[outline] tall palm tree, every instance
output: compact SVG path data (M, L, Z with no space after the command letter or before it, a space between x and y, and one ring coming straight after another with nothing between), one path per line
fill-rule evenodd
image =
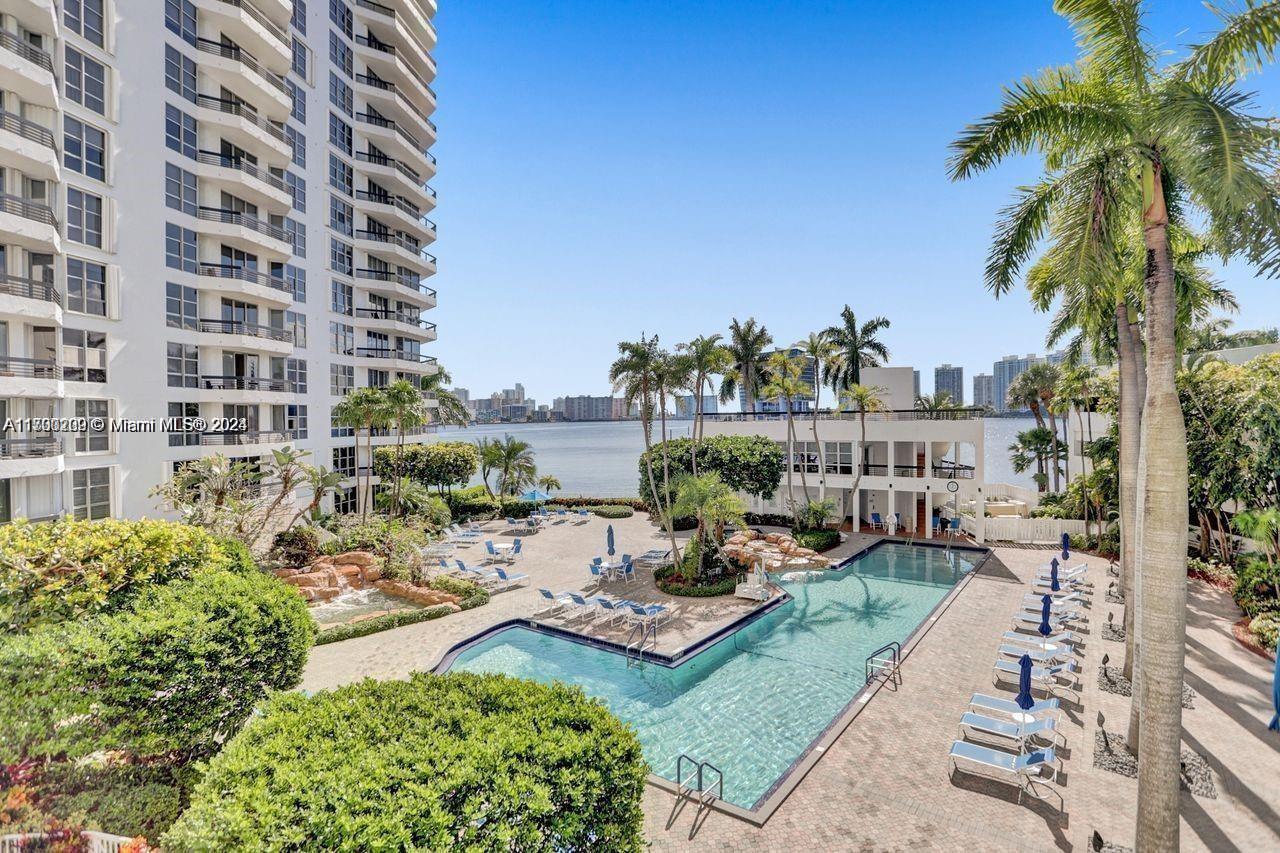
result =
M1146 384L1138 475L1140 515L1137 558L1143 569L1137 588L1139 648L1135 693L1143 731L1138 745L1139 789L1136 830L1138 851L1178 849L1178 798L1185 627L1188 471L1185 427L1175 385L1177 304L1170 227L1193 217L1207 223L1222 256L1241 255L1269 275L1280 270L1280 198L1274 185L1276 134L1265 119L1249 114L1249 98L1238 89L1241 77L1273 59L1280 33L1280 2L1250 3L1237 14L1223 14L1223 29L1177 64L1162 66L1147 39L1141 0L1057 0L1054 7L1075 27L1081 55L1077 65L1052 69L1006 90L1000 110L967 129L955 143L950 174L959 180L993 167L1006 158L1035 151L1043 155L1046 177L1021 191L998 232L988 265L988 285L998 293L1006 291L1046 234L1052 243L1071 245L1083 262L1100 270L1114 264L1121 229L1140 222L1147 259L1145 281Z
M449 372L441 368L435 373L422 376L419 381L420 392L426 399L435 400L437 404L434 408L434 416L435 422L446 425L465 427L470 424L471 416L464 403L459 398L445 387L453 381Z
M678 345L676 350L688 356L692 372L689 385L694 397L694 420L691 438L691 472L697 476L697 450L703 434L704 404L704 388L710 388L714 394L713 375L722 375L731 367L729 351L722 345L723 336L717 333L709 336L700 336L687 343Z
M768 381L761 392L766 398L779 400L785 407L788 449L787 468L787 482L789 509L798 519L799 515L794 495L792 473L796 466L797 455L795 449L797 443L794 422L795 400L813 394L813 388L801 378L804 369L803 356L792 356L783 350L772 354L766 364L765 371ZM806 474L807 459L800 463L801 480L807 504L810 500Z
M850 306L845 305L841 312L841 323L827 328L826 333L842 356L835 372L835 380L842 390L861 383L861 369L865 367L879 367L889 360L890 354L885 344L878 339L877 335L890 327L890 321L880 315L860 324Z
M755 405L763 380L761 367L765 348L772 344L773 338L764 325L758 325L753 317L742 323L735 318L730 325L730 339L726 346L729 356L730 366L723 376L720 392L720 401L729 402L741 390L745 401L744 410L755 413Z
M811 416L811 430L817 452L819 476L819 500L825 500L826 496L825 482L826 476L824 453L823 446L818 435L818 417L820 406L820 396L825 377L829 376L836 368L839 362L839 352L827 333L824 331L810 334L798 346L805 357L809 359L813 369L813 404Z
M858 464L855 469L855 477L851 491L853 498L857 500L866 457L865 446L865 435L866 413L871 412L879 412L887 410L881 395L886 394L886 389L880 386L868 386L860 384L854 384L842 391L838 411L854 410L858 413L860 432L857 453ZM860 521L860 507L854 507L854 532L857 532Z
M487 493L491 498L496 496L489 482L489 474L499 466L501 459L501 453L498 440L485 437L481 437L476 442L479 460L479 468L483 484Z
M536 467L533 448L529 443L507 434L504 438L494 442L495 450L498 492L500 497L517 496L523 488L532 484L536 477Z
M399 492L404 471L403 460L405 441L407 433L427 423L430 417L430 413L420 387L407 380L400 379L387 386L383 390L389 420L396 430L397 435L395 475L393 480L391 506L400 507Z
M953 410L958 408L951 396L949 392L944 390L929 394L922 395L917 400L917 409L922 411L931 412Z
M685 354L668 352L660 349L654 365L653 374L660 424L660 447L662 460L663 486L664 499L668 508L675 501L671 486L670 464L667 422L667 400L674 397L676 391L689 386L693 373L693 365L692 358ZM673 545L673 555L679 557L674 544L674 517L667 519Z
M1036 420L1037 427L1045 427L1045 421L1041 406L1041 400L1038 388L1034 381L1034 375L1028 376L1026 370L1016 376L1009 384L1006 391L1006 404L1008 408L1015 410L1028 409Z
M537 483L538 488L549 495L552 491L562 489L561 481L553 475L548 474L538 477Z
M1035 394L1039 404L1039 409L1047 421L1047 427L1051 434L1051 459L1057 460L1061 457L1058 451L1057 411L1053 402L1060 372L1057 367L1046 362L1039 362L1031 366L1021 374L1017 378ZM1054 492L1061 492L1060 467L1055 460L1050 473Z
M364 482L361 498L361 511L362 519L367 518L371 500L372 448L372 434L374 429L386 425L390 418L385 396L380 389L368 387L353 389L333 409L332 420L337 425L351 428L356 431L357 446L359 442L359 434L362 429L366 435L367 458L370 464L364 468L363 478Z

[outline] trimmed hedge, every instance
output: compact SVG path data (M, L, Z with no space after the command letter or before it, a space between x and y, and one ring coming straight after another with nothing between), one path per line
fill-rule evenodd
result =
M633 517L634 511L631 507L623 505L593 505L580 508L586 509L595 515L602 518L609 519L619 519Z
M600 703L563 684L546 685L495 675L454 674L439 676L416 673L408 681L365 682L309 697L294 693L278 696L213 759L187 810L161 841L168 852L249 849L262 851L420 849L439 850L605 850L622 852L643 850L641 798L647 773L638 738Z
M840 544L840 535L838 531L826 529L813 530L793 531L793 537L799 546L821 552L829 550Z
M149 587L188 578L198 570L221 569L243 572L257 569L243 545L216 537L201 528L164 520L61 520L32 524L21 520L0 527L0 625L14 632L120 609Z
M498 515L502 517L509 517L515 519L525 519L529 517L538 506L534 502L508 498L501 501L497 511Z
M668 594L687 597L712 597L726 595L732 593L736 587L736 576L722 575L706 584L690 583L677 570L675 566L665 566L654 571L655 580L659 589Z
M498 512L500 506L499 501L488 494L483 486L478 485L464 489L448 492L444 495L444 499L450 510L454 519L462 521L481 516L488 517Z
M273 691L293 688L299 680L316 629L301 597L274 577L260 573L240 574L222 570L205 570L186 580L151 587L139 594L128 611L77 622L45 626L0 640L0 764L35 757L77 759L101 750L122 750L137 756L181 756L184 760L208 755L241 726L258 703Z
M731 489L767 499L773 496L782 481L785 467L783 453L773 440L759 435L717 435L700 439L697 446L697 468L699 473L716 472ZM651 451L641 454L638 463L638 495L651 495L647 460L652 457L655 481L654 488L660 495L663 489L662 466L662 452L665 444L670 472L669 483L673 486L682 475L690 474L693 443L690 438L676 438L654 445Z
M645 500L634 498L600 497L579 496L575 497L560 496L552 498L544 503L551 505L570 507L585 506L627 506L638 512L649 512L649 505Z
M443 604L431 607L394 611L383 615L345 624L331 626L320 631L316 636L315 645L323 645L364 636L395 628L443 617L455 611Z
M68 763L52 763L39 768L32 787L40 808L63 824L125 836L157 838L175 821L186 804L188 791L194 784L197 773L192 767L177 768L167 765L134 765L80 766Z
M792 516L788 515L748 512L743 515L747 526L773 526L791 528L795 523L796 519Z

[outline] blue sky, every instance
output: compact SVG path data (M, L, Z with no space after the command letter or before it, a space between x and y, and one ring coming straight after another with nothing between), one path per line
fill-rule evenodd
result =
M666 345L725 329L732 317L756 316L780 344L832 324L845 302L861 317L882 314L893 322L886 338L895 364L913 364L930 390L936 363L963 364L967 383L1005 353L1042 352L1047 317L1033 312L1020 292L995 300L982 287L982 268L994 218L1015 185L1037 174L1032 161L1010 164L967 184L949 184L944 173L948 144L964 125L996 107L1002 83L1074 57L1071 33L1046 0L868 2L727 0L676 3L657 0L441 0L439 16L439 142L437 274L439 341L434 351L459 384L483 395L518 381L543 403L558 395L607 393L607 370L619 340L657 332ZM1198 0L1156 0L1149 23L1155 41L1172 50L1212 32L1215 19ZM1280 323L1280 283L1256 278L1241 264L1220 273L1241 302L1240 325ZM1275 72L1250 79L1262 113L1280 114Z

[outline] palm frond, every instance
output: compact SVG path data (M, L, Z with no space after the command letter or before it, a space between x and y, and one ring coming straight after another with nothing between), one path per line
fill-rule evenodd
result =
M1224 23L1222 29L1212 38L1206 42L1192 46L1190 56L1176 67L1175 74L1182 80L1201 78L1217 81L1238 80L1274 61L1277 47L1280 43L1280 0L1246 0L1245 8L1234 13L1212 5L1206 4Z
M1144 88L1154 67L1154 58L1144 43L1145 32L1141 0L1058 0L1054 4L1055 12L1067 18L1076 34L1078 44L1092 66L1120 79L1127 85Z
M986 286L998 297L1012 289L1021 268L1029 260L1048 227L1055 203L1062 191L1058 181L1046 180L1031 186L1018 187L1017 200L1001 210L992 244L988 254L985 271Z

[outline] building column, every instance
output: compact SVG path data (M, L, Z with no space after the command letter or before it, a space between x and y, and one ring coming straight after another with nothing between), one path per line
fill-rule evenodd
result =
M980 544L985 543L985 496L982 487L979 487L975 501L976 541Z

